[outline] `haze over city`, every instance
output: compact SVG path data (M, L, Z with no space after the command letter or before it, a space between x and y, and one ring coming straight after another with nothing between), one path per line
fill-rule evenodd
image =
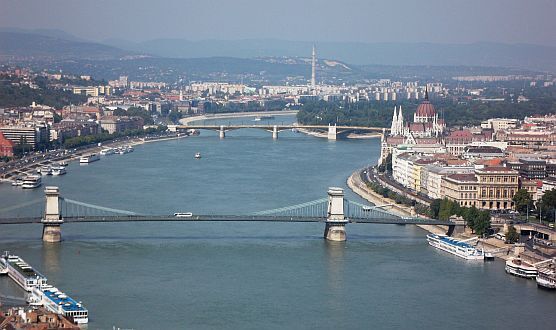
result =
M556 292L556 32L556 0L344 0L235 0L111 0L0 0L0 252L0 329L16 329L112 329L524 329L553 330L556 320L554 299Z
M101 41L108 39L121 39L135 41L163 38L175 38L192 40L215 39L235 40L240 39L276 39L324 42L328 41L375 42L417 42L450 43L494 42L509 43L526 43L556 46L556 21L554 17L556 2L551 0L533 0L529 1L513 0L428 0L424 1L410 0L377 1L357 0L336 1L328 0L293 0L271 1L240 0L236 1L219 0L199 1L165 0L159 1L131 0L109 1L36 0L24 1L0 0L0 26L29 29L55 29L64 31L88 40Z

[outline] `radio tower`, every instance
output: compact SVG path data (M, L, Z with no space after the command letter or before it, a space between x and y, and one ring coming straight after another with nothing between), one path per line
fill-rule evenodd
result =
M312 65L311 82L311 86L312 90L315 90L316 86L316 50L314 45L313 44L312 53Z

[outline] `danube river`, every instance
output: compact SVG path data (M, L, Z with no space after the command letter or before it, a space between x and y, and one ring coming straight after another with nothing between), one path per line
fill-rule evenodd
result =
M138 329L256 329L337 328L346 329L379 328L521 328L550 329L556 324L556 294L537 289L535 283L505 275L502 262L467 262L429 247L422 230L413 226L353 224L347 226L348 242L328 243L322 239L324 225L315 223L123 223L119 224L64 224L62 244L49 245L41 243L41 225L1 226L0 231L0 248L19 255L47 276L50 282L85 304L90 314L89 329L133 328ZM345 181L354 170L376 161L379 155L379 140L341 140L333 142L292 132L281 132L278 141L272 141L270 133L256 130L240 130L227 133L226 139L220 141L214 132L203 131L201 136L137 146L132 154L110 156L89 165L70 164L66 176L44 178L45 185L58 185L63 196L93 204L145 213L246 213L292 205L325 197L328 186L346 187ZM26 191L1 183L0 188L0 208L39 198L43 189ZM0 293L7 295L21 295L22 291L6 278L0 278ZM293 117L277 117L276 121L288 121ZM195 152L201 152L202 159L194 160ZM348 191L347 198L357 198Z

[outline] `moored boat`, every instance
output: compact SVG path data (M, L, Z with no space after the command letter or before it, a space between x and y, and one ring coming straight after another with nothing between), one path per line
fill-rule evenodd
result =
M100 160L100 156L94 153L89 155L85 155L81 157L80 158L80 164L87 164L96 161Z
M552 290L556 290L556 258L551 260L547 260L548 264L540 266L541 262L537 264L538 273L536 277L536 281L538 286L539 287Z
M104 156L116 154L114 153L116 152L114 148L106 148L100 151L100 155Z
M507 260L505 264L505 271L510 274L515 276L527 278L531 279L536 277L538 273L537 268L533 265L529 263L524 261L520 257L515 257Z
M31 189L38 188L42 183L41 176L35 175L30 175L32 176L28 176L23 179L21 187L24 189Z
M427 237L428 244L432 246L443 251L450 253L464 259L469 260L484 260L484 255L483 251L478 249L471 245L463 241L458 240L448 236L444 235L429 234Z
M52 175L54 176L58 176L66 174L67 172L65 168L61 166L57 166L59 167L53 167L52 170Z

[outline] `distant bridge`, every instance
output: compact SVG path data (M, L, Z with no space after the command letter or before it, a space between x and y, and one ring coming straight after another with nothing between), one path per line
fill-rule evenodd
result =
M43 240L49 242L61 242L61 224L66 223L150 222L162 221L167 222L285 222L293 223L298 222L321 222L325 224L324 238L334 241L342 241L346 240L345 225L349 223L354 223L416 225L443 225L448 226L450 235L457 223L417 217L401 217L381 209L384 206L370 206L345 199L343 189L339 188L329 188L327 198L281 208L241 215L237 214L233 215L179 213L173 214L142 214L120 209L110 208L60 197L59 188L50 186L45 189L46 198L31 201L17 205L0 209L0 214L7 214L0 218L0 225L34 224L43 223ZM32 210L42 210L34 205L44 203L44 212L40 214L32 214ZM22 215L7 216L20 208L28 212Z
M211 130L219 132L219 138L225 138L226 132L233 130L249 128L252 129L261 129L272 133L273 139L277 139L280 131L300 129L327 131L327 138L330 140L336 140L338 135L352 131L374 132L379 133L383 133L389 129L378 127L355 126L319 125L294 125L290 124L286 125L247 125L243 124L237 125L206 125L197 124L193 125L177 125L175 129L202 129Z

